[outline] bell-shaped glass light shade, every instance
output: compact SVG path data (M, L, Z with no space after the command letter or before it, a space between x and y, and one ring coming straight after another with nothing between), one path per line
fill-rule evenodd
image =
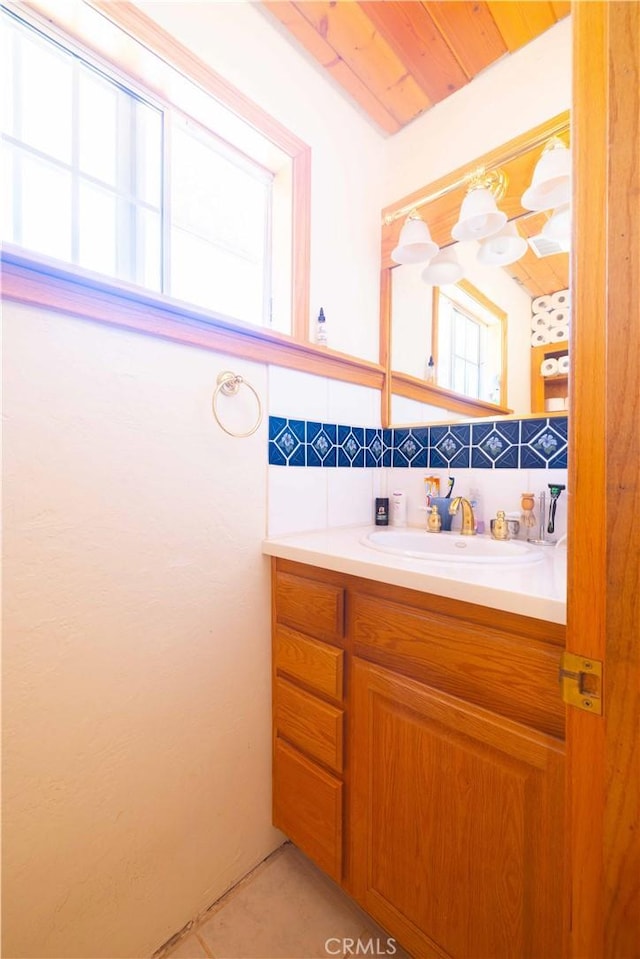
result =
M464 271L458 260L456 252L454 247L450 247L443 250L436 255L422 272L421 276L424 282L433 286L442 286L458 282L464 276Z
M569 203L554 210L553 214L547 221L542 229L542 235L551 240L556 240L564 244L569 244L571 236L571 215Z
M400 232L398 246L391 252L391 259L395 262L401 264L408 264L426 262L438 253L439 246L432 240L428 226L419 216L410 215L405 222Z
M535 211L541 211L565 205L570 202L571 162L571 151L559 141L553 147L544 151L535 168L531 184L521 197L521 203L524 209Z
M480 240L499 232L507 221L506 214L498 210L494 197L490 190L484 187L479 187L469 191L462 202L458 221L452 229L452 235L454 239L460 241Z
M526 240L520 236L515 223L507 223L505 227L498 233L482 242L478 251L477 259L480 264L487 266L505 266L515 262L523 256L528 248Z

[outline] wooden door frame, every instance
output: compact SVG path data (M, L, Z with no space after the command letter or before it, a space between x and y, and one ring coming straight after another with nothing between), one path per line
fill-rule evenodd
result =
M572 373L570 391L568 650L604 662L604 713L599 717L569 706L567 728L567 955L573 959L636 959L640 954L640 564L640 253L638 235L640 104L638 87L640 8L639 2L573 2L574 101L572 142L575 150L573 293Z

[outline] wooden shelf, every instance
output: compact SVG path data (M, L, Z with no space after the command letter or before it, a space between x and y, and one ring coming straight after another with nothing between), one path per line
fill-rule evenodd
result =
M556 374L545 377L541 375L540 370L543 361L548 358L556 358L569 354L569 342L565 340L554 343L545 344L531 348L531 413L546 413L545 401L554 398L563 398L567 396L568 374Z

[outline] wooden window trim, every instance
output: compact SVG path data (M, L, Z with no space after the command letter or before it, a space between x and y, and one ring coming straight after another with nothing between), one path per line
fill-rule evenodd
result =
M406 397L424 404L430 404L458 414L467 415L471 417L479 417L502 416L513 413L512 409L476 399L463 397L462 395L401 372L392 371L390 375L390 390L392 394Z
M294 340L284 334L266 333L258 327L234 325L202 309L126 284L109 282L89 272L63 269L55 262L23 255L22 250L6 245L1 254L3 299L170 340L263 363L269 363L382 390L384 371L381 366L346 354Z

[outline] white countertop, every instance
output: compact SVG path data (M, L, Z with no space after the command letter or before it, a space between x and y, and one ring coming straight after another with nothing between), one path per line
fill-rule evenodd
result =
M262 549L265 554L331 570L519 614L555 623L566 624L566 549L551 546L531 547L541 553L541 561L527 565L464 565L406 557L375 550L360 542L368 533L381 527L359 526L300 533L264 539ZM458 536L458 533L439 533L443 536Z

